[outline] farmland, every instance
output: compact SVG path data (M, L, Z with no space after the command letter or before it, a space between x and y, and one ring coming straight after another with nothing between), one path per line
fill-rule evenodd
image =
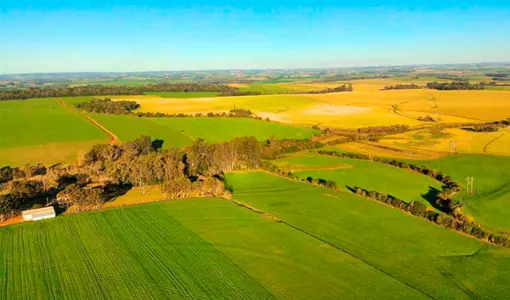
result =
M440 123L467 123L492 121L506 119L510 114L508 100L510 96L510 92L485 90L481 91L443 91L419 89L415 90L380 91L377 87L373 90L357 90L355 83L353 92L325 94L273 95L185 99L172 99L150 96L119 96L113 98L118 99L134 100L142 105L141 111L152 112L179 113L218 112L227 111L234 107L249 108L260 116L287 123L312 125L319 124L325 126L347 128L354 128L383 125L404 124L411 126L424 125L417 118L429 115ZM357 84L362 85L364 80L359 80Z
M8 299L21 295L28 298L49 297L57 293L65 298L99 299L131 297L135 295L141 298L242 298L265 299L288 297L297 299L326 298L341 296L371 297L378 296L405 298L423 297L420 293L355 258L285 225L273 221L224 200L205 199L151 204L92 213L81 214L38 223L0 229L0 252L3 258L0 262L0 270L7 276L2 276L2 298ZM23 288L29 279L31 283L31 289ZM306 283L295 285L306 277Z
M84 118L67 110L58 103L57 99L50 98L48 99L38 99L19 101L0 101L0 126L2 130L0 137L0 165L9 164L21 164L42 162L49 163L60 161L69 161L68 159L75 158L78 151L89 148L93 144L108 141L108 136Z
M423 161L422 163L442 171L449 175L466 188L466 177L471 176L475 177L474 194L467 194L465 190L456 196L465 203L466 210L480 223L506 232L510 232L510 220L507 218L510 211L508 207L508 200L510 196L510 158L506 157L501 157L477 155L457 155L430 161Z
M455 142L454 152L464 153L487 154L506 156L510 156L510 130L504 129L494 132L484 132L482 133L469 131L457 128L440 130L434 129L427 129L390 136L381 140L382 145L402 147L410 149L423 149L444 152L452 152L451 141Z
M149 92L144 95L50 98L0 102L0 165L20 165L20 169L4 169L0 186L0 205L2 221L25 210L49 202L64 213L53 220L13 225L22 218L10 218L0 230L0 299L24 298L105 299L431 299L504 299L510 292L510 252L507 247L510 230L508 202L510 195L510 128L503 121L489 132L479 132L480 124L510 118L510 90L500 89L442 91L430 89L382 90L385 86L414 83L422 86L439 78L425 73L383 77L377 75L338 73L287 75L258 72L248 74L210 73L185 74L175 82L219 82L239 88L240 92L259 92L265 95L220 97L216 92ZM133 86L175 80L160 72L157 76L75 79L71 85L93 84ZM415 171L374 161L319 155L318 150L343 152L395 159L416 165ZM398 206L375 197L355 194L357 188L380 192L408 202L419 201L428 208L416 213L414 204ZM97 100L99 110L76 109L75 104L97 98L134 101L140 104ZM353 84L353 92L314 94L307 93L344 84ZM63 165L45 169L48 175L24 165L42 162L47 166L61 161ZM475 84L485 76L474 70L461 76ZM467 192L466 177L474 176L474 193ZM249 109L257 118L232 116ZM164 140L163 151L155 146L154 139ZM82 155L99 143L105 144L86 155ZM233 139L251 136L255 139Z
M391 166L380 163L343 158L320 156L302 155L304 156L291 156L274 162L286 171L289 167L293 169L294 174L302 178L312 177L335 181L339 187L347 191L360 187L369 190L373 190L392 195L408 202L417 201L421 201L430 206L429 201L434 201L427 195L430 189L440 189L440 183L429 177Z
M262 173L239 173L228 175L228 181L234 188L234 198L283 221L334 246L344 253L348 253L376 269L380 270L420 292L423 297L469 299L474 295L478 297L503 297L510 291L503 285L493 285L492 282L503 282L509 278L510 272L508 261L510 253L506 250L484 245L476 240L407 215L402 212L367 199L320 187L312 186ZM455 263L460 260L465 264L461 268L470 270L468 277L457 269Z

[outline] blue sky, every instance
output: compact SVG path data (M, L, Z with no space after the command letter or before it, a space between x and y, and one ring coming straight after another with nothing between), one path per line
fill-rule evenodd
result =
M355 66L510 61L510 1L400 1L396 4L388 1L333 1L319 0L267 1L153 1L116 1L76 0L66 4L59 1L12 1L0 0L0 73L102 71L193 70L197 69L345 67Z

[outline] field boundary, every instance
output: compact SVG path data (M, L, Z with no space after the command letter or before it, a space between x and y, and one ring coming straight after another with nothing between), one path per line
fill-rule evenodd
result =
M110 136L111 140L110 138L109 144L111 145L120 143L120 139L112 132L110 131L105 127L91 117L89 116L85 116L85 118Z

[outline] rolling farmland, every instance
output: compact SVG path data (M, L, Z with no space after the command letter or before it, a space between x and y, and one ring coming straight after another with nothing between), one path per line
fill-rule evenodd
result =
M0 264L2 287L1 298L8 299L22 295L26 298L48 297L58 294L63 298L102 299L131 297L168 299L241 298L265 299L280 298L308 299L312 297L324 299L341 296L370 297L379 296L403 298L422 298L421 294L395 279L336 249L296 230L224 200L204 199L150 204L76 215L38 223L26 224L0 229ZM24 288L30 279L30 289Z
M510 221L508 217L510 210L508 207L508 200L510 196L510 158L506 157L501 157L477 155L458 155L443 158L436 160L422 162L423 164L442 171L449 175L458 182L465 188L468 176L474 176L474 194L467 194L465 190L456 196L464 202L466 210L480 223L493 228L507 232L510 232Z
M441 184L432 178L406 170L380 163L345 158L341 158L322 156L291 156L274 162L281 167L279 168L288 169L290 165L294 170L294 174L302 178L312 177L335 181L339 187L347 191L360 187L369 190L373 190L397 197L407 202L417 201L421 201L430 206L429 201L433 201L434 195L428 195L431 188L440 190ZM336 169L334 165L340 165Z
M294 227L338 248L341 252L349 254L404 283L408 286L421 293L423 297L467 299L474 297L503 297L510 292L505 285L492 285L491 282L503 282L510 279L509 254L508 250L484 244L477 240L437 226L376 202L342 192L337 192L321 187L305 185L301 183L263 173L235 173L227 176L229 182L235 189L233 198L284 221ZM465 260L462 268L471 270L468 277L456 268L455 260Z
M20 101L0 101L0 126L2 130L0 137L0 165L11 164L21 164L42 162L47 163L54 163L60 161L68 161L74 159L79 151L86 150L94 144L108 141L108 136L103 132L84 118L61 106L56 98L36 99Z

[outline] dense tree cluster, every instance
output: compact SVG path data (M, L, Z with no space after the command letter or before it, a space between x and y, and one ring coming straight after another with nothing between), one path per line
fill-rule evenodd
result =
M227 85L195 83L182 83L176 84L162 83L137 86L114 86L100 85L70 86L46 87L24 89L8 91L0 91L0 100L10 100L36 98L61 97L92 96L130 95L142 95L147 92L210 92L225 93L238 91L238 89Z
M417 120L423 122L437 122L436 120L429 115L424 116L426 117L418 117Z
M484 75L486 76L496 78L505 78L509 77L509 74L501 73L488 73Z
M412 89L420 89L424 87L414 84L396 84L398 85L390 86L386 86L381 90L395 90Z
M352 84L345 84L332 88L326 88L322 90L312 91L304 92L300 92L298 93L309 94L323 94L328 93L347 92L352 92L353 90Z
M485 83L481 82L477 84L472 84L467 81L454 81L452 82L445 82L441 83L437 82L431 82L427 83L426 87L429 89L444 90L483 90Z
M90 101L75 104L76 108L92 113L118 114L127 114L131 113L131 111L136 109L140 107L138 103L134 101L112 101L109 97L104 99L94 99Z

